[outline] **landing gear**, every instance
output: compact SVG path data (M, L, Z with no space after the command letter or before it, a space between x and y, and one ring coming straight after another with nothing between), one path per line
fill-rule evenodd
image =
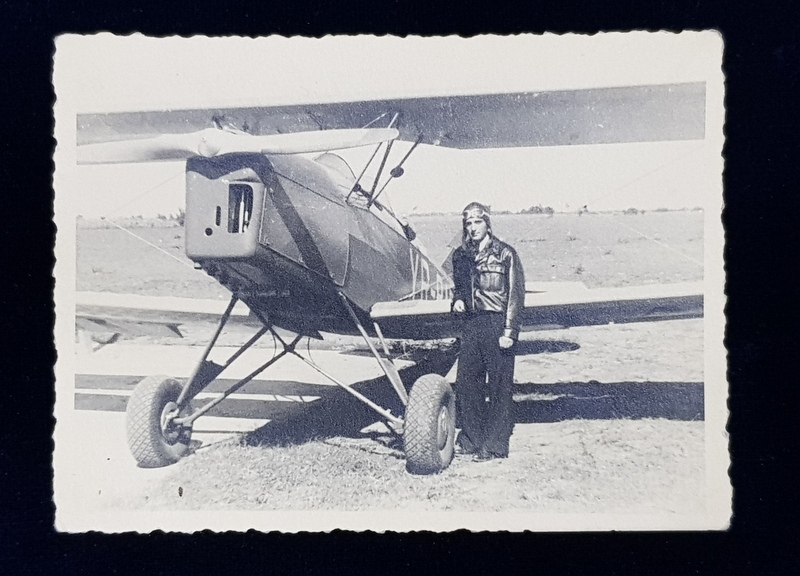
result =
M177 423L175 419L180 413L177 402L182 389L181 383L174 379L162 376L151 376L141 381L134 390L128 403L126 411L126 428L128 441L131 451L139 466L145 468L163 467L177 462L188 450L192 432L191 427Z
M391 431L399 436L401 430L407 459L406 467L409 472L417 474L439 473L451 463L454 452L455 426L455 399L452 389L442 376L430 373L419 378L408 393L397 368L390 357L388 348L378 325L373 326L382 346L380 351L376 348L347 299L340 294L342 302L405 409L404 419L377 404L349 385L339 381L296 350L301 335L287 342L276 332L267 318L253 311L264 326L222 364L210 361L209 356L238 299L233 297L202 357L191 376L184 385L169 377L149 377L138 384L129 401L127 409L127 433L130 450L141 468L162 467L176 462L188 452L193 423L283 357L292 354L379 415ZM282 348L268 360L216 397L193 410L191 401L248 349L269 332Z
M406 457L406 468L412 474L432 474L440 472L448 466L453 459L455 434L455 397L451 387L442 376L435 374L428 374L419 378L412 387L406 411L403 438Z

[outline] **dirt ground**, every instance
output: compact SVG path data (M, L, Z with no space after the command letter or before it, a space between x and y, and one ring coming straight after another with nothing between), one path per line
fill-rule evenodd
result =
M693 515L702 513L705 495L704 458L704 402L702 368L702 320L527 333L523 338L523 354L518 357L515 378L516 422L509 459L483 464L460 457L440 475L419 478L406 473L401 448L393 437L372 427L362 432L341 428L291 429L291 433L268 426L239 440L199 449L193 457L183 460L155 490L129 498L127 507L153 509L385 510L458 511ZM666 345L683 361L670 363L658 349ZM353 420L348 414L341 414L344 421Z
M174 471L147 494L131 494L124 506L136 508L330 509L353 510L392 509L695 514L702 512L705 490L704 449L703 319L583 328L527 333L516 366L517 421L509 460L482 464L460 459L439 476L420 478L405 474L401 454L391 438L377 433L328 433L300 441L275 441L268 432L201 449L174 467ZM616 214L497 215L492 221L496 234L518 248L529 281L581 281L593 287L703 280L703 213L686 211L630 215ZM77 290L227 299L226 291L205 275L193 269L183 254L183 228L146 225L128 230L78 227ZM435 261L441 261L459 224L457 216L430 216L411 219ZM129 233L143 237L150 246Z

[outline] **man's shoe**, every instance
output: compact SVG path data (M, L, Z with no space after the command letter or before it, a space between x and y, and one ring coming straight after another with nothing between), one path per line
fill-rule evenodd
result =
M494 453L487 450L480 450L473 458L473 462L486 462L492 460L501 458L505 458L506 456Z
M466 449L460 445L456 444L455 449L455 453L457 456L461 456L474 455L478 453L478 451L474 449Z

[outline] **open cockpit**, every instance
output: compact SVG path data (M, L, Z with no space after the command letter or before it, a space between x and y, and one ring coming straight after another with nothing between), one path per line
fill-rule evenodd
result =
M397 217L389 207L373 199L369 192L361 187L352 169L345 159L335 153L327 152L314 158L315 162L327 168L329 174L336 182L337 186L342 193L348 205L370 211L389 226L412 241L416 238L416 234L409 223Z

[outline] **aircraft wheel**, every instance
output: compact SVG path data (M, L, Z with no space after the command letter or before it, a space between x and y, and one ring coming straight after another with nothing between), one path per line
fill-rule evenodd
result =
M432 474L440 472L448 466L453 459L455 434L455 398L452 388L442 376L435 374L428 374L419 378L414 384L409 395L409 399L405 414L404 432L403 436L407 471L416 474Z
M175 424L170 417L177 409L177 401L182 388L181 384L175 379L163 376L150 376L141 381L134 390L127 405L126 414L126 428L129 447L139 466L145 468L163 467L176 462L188 451L192 432L191 427Z

